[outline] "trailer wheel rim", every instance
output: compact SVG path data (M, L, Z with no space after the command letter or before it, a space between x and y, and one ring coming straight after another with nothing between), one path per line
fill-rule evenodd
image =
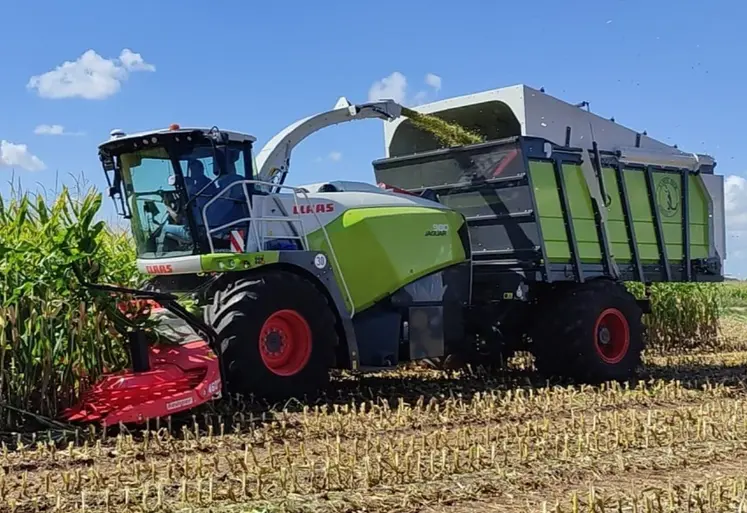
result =
M261 359L265 366L273 373L280 376L291 376L301 371L308 363L311 353L312 339L310 327L302 315L295 311L286 309L275 312L266 320L260 332L259 342Z
M623 314L618 310L614 308L608 308L601 313L597 319L594 329L594 345L598 355L605 363L612 364L618 363L624 359L628 351L630 344L630 332L627 320Z

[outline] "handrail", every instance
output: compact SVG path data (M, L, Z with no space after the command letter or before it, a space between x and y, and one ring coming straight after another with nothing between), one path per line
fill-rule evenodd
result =
M305 189L266 181L245 179L235 181L219 192L202 207L202 219L207 232L209 245L211 252L215 252L214 244L210 235L214 233L244 222L248 222L252 225L258 249L263 250L264 236L260 236L256 221L299 223L301 235L284 237L301 240L304 249L308 251L309 247L308 237L300 214L284 217L254 217L249 194L247 186L251 184L275 187L279 189L289 189L293 191L293 200L297 212L301 212L298 195L302 194L307 204L311 207L311 201ZM244 194L249 212L249 216L227 223L216 228L210 229L206 213L209 206L226 194L228 190L240 183L243 187ZM327 231L316 211L312 207L311 211L317 224L321 229L330 252L334 266L340 277L345 294L350 304L351 318L355 313L355 305Z

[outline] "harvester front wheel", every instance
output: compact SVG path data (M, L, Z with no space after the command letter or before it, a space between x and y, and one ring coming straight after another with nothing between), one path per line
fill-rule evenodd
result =
M217 292L207 314L207 320L216 330L221 338L222 357L226 366L229 391L247 396L251 394L269 400L284 400L294 397L313 396L329 383L329 369L333 362L335 347L337 343L336 319L326 298L312 283L293 273L281 272L268 272L232 282L226 289Z
M565 289L563 293L555 295L541 310L542 321L532 336L536 367L542 374L565 376L584 383L598 383L606 381L623 381L633 378L641 361L641 354L644 348L644 329L642 321L642 311L634 297L623 285L607 280L596 280Z

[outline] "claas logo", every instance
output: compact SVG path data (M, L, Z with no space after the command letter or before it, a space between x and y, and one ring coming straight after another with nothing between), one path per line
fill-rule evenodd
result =
M146 265L146 272L150 274L169 274L173 272L173 266L169 264L161 264L157 265Z
M334 203L318 203L314 205L306 204L298 206L294 205L293 208L293 214L332 213L335 209Z

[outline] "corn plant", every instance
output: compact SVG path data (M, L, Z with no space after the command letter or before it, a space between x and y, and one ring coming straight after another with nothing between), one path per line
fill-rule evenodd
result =
M743 282L726 282L721 288L722 303L725 308L738 308L743 309L747 304L747 285Z
M722 301L725 286L721 284L691 283L658 283L651 286L651 297L652 313L645 318L649 340L648 347L656 352L679 352L688 350L711 349L718 343L718 327L723 308ZM644 296L643 284L629 282L628 289L639 298Z
M93 295L80 286L72 271L75 265L87 280L134 285L137 279L132 245L126 234L108 230L103 222L95 219L101 203L101 195L92 190L75 196L66 188L51 202L39 194L14 193L8 201L0 200L0 343L0 404L53 416L62 405L71 403L86 378L94 378L103 371L120 367L126 361L121 344L110 332L111 325L106 313L115 300L101 294ZM13 416L4 411L0 423L6 422Z

